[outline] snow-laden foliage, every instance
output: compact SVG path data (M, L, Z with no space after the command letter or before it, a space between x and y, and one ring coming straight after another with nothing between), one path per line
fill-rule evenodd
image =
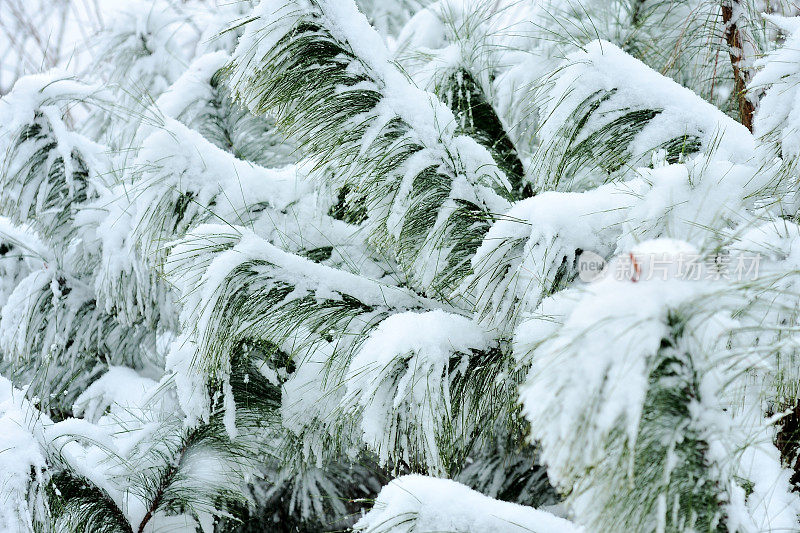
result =
M395 36L403 29L410 18L427 4L430 3L430 0L399 0L395 2L384 2L380 0L358 0L356 3L359 9L365 14L371 25L388 38Z
M798 22L789 2L753 0L437 0L270 0L237 2L144 0L103 3L102 31L84 48L94 58L90 71L54 71L22 78L0 101L0 532L95 531L137 533L162 531L567 532L754 532L800 530L800 227L797 220L796 51Z
M184 72L200 37L197 26L192 24L187 12L178 4L165 0L154 2L144 0L115 3L108 13L110 23L93 42L96 71L102 81L112 86L115 94L113 109L110 113L94 116L87 124L89 130L101 136L104 142L122 150L131 150L138 126L152 122L148 106ZM117 112L128 118L124 120L112 120Z
M598 41L588 44L585 50L571 54L552 79L552 87L547 87L542 110L546 118L539 133L543 141L532 170L538 178L537 190L581 190L601 184L628 170L647 164L655 151L666 150L668 162L676 162L686 155L711 150L736 162L744 162L751 156L755 148L752 137L742 125L737 123L689 90L662 76L608 42Z
M460 403L450 404L460 380L477 380L473 367L491 361L491 337L466 318L437 311L425 313L398 313L387 318L370 334L350 363L345 380L347 391L341 403L360 413L364 442L376 452L384 464L390 459L412 465L420 463L433 473L446 470L454 458L444 456L456 433L467 439L481 430L460 411L474 409L483 398L454 395ZM484 394L492 391L479 389Z
M459 289L463 293L477 296L475 305L478 318L493 327L508 331L523 312L531 312L544 297L565 286L577 276L580 267L578 259L582 251L587 250L606 258L625 252L644 240L668 237L686 240L705 250L710 250L732 238L736 228L755 221L754 216L765 208L776 191L786 193L779 179L777 165L737 164L718 159L719 153L689 157L682 163L667 164L667 152L662 150L653 157L654 168L638 168L631 179L620 183L608 183L583 192L548 191L517 203L503 218L493 225L473 258L473 271Z
M40 440L40 427L36 418L38 412L25 398L24 392L14 388L11 382L4 378L0 378L0 429L3 433L4 450L0 457L0 463L3 473L2 493L3 497L0 509L0 532L34 532L34 521L46 518L46 508L41 488L48 480L47 464Z
M4 305L20 281L34 270L41 268L48 255L47 249L39 239L35 232L26 226L16 226L6 218L0 218L0 308Z
M241 225L250 225L264 209L281 212L302 192L296 178L297 172L293 166L275 170L268 170L239 159L213 146L203 135L167 117L163 126L155 131L143 141L136 160L131 193L133 200L130 208L141 252L146 257L154 257L172 241L202 223L224 221Z
M23 78L4 99L0 119L3 136L0 150L4 155L1 180L3 212L15 223L29 222L46 238L61 242L68 241L72 236L69 232L75 229L73 219L78 206L96 194L93 185L108 170L103 147L70 129L67 123L71 107L95 96L99 89L76 82L65 74L54 73Z
M469 258L477 246L476 237L487 230L492 214L505 210L507 203L503 195L509 184L487 150L467 135L457 135L454 115L435 95L417 89L395 65L379 36L351 3L305 2L263 2L257 9L236 50L230 79L236 94L254 113L275 112L280 125L298 137L309 154L317 157L339 186L349 189L345 202L365 204L367 217L365 225L372 243L398 260L413 286L430 295L443 294L465 274Z
M224 52L218 51L197 57L175 83L158 98L157 108L167 116L177 120L196 131L219 148L231 153L238 158L265 167L278 167L294 162L295 149L290 141L276 129L274 120L269 117L255 116L232 101L226 86L222 84L223 70L230 60L230 56Z
M613 182L585 192L548 191L517 203L491 228L472 260L472 272L459 289L464 294L475 295L475 308L478 318L495 328L509 330L523 311L535 309L541 298L562 287L575 277L577 256L582 249L606 256L613 252L627 214L646 188L641 178L619 184Z
M532 367L521 395L535 437L541 442L543 457L552 481L571 488L568 500L580 521L598 530L620 527L635 530L714 529L724 518L731 529L750 531L798 528L797 512L800 501L790 488L789 472L783 469L758 392L752 390L764 376L776 373L778 361L770 351L750 350L752 338L746 325L761 319L759 306L740 313L747 304L744 293L724 282L682 280L681 262L697 251L679 242L658 239L635 247L628 258L634 266L620 279L603 280L578 293L564 292L543 303L539 312L520 324L515 349L518 359L530 359ZM653 280L638 279L638 273L652 267L655 260L664 272ZM553 332L551 313L559 318L564 325ZM702 475L693 465L705 465ZM697 264L698 276L706 275Z
M440 0L419 11L399 35L394 53L404 70L411 73L415 81L423 88L432 92L452 109L457 125L457 131L468 135L487 148L509 181L515 197L530 193L523 180L524 168L517 149L511 140L492 100L492 81L502 60L503 45L500 35L514 31L511 27L507 27L490 15L499 9L501 13L508 9L490 1L466 2L462 0Z
M751 81L751 90L762 90L766 92L760 102L761 112L756 115L753 132L769 147L772 154L782 157L786 164L795 168L800 151L800 138L798 138L798 76L800 72L797 67L798 44L800 46L800 25L797 18L786 18L772 15L767 19L786 35L786 41L778 48L759 60L757 64L762 67Z
M202 225L184 237L171 251L167 267L167 278L175 284L185 299L181 320L187 333L192 333L197 350L192 368L179 368L183 372L199 369L201 375L226 380L230 369L230 359L236 345L243 341L258 341L275 344L288 353L298 350L309 351L309 346L321 343L331 346L333 352L348 352L349 346L392 309L406 310L423 306L425 302L409 291L332 268L280 249L244 228ZM325 366L333 365L334 361L326 361Z

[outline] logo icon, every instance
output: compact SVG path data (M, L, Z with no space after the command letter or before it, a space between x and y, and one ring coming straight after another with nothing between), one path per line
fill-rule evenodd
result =
M605 259L597 253L590 251L583 251L577 258L578 277L582 282L589 283L595 281L605 275L606 263Z

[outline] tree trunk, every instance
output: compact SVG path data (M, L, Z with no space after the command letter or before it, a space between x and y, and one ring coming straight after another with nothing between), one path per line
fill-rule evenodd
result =
M730 59L734 75L734 89L738 104L740 121L752 132L753 128L753 116L755 109L755 104L748 98L747 91L748 73L742 68L744 64L744 42L741 29L735 16L741 9L740 0L722 0L722 15L724 26L724 37L728 46Z

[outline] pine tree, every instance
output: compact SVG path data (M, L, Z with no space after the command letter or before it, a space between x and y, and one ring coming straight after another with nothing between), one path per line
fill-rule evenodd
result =
M283 0L224 2L145 0L121 4L91 44L95 67L80 79L61 69L24 77L0 101L0 472L0 530L9 532L302 531L422 532L573 531L794 531L800 529L799 274L797 59L800 23L789 2L750 0L421 1Z

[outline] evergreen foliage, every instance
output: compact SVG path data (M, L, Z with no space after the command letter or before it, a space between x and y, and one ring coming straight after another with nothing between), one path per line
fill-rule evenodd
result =
M116 5L103 32L91 38L94 67L80 82L63 70L23 77L0 103L0 532L292 531L434 532L571 531L748 532L800 530L800 371L798 365L800 287L797 82L800 23L788 2L752 0L479 0L268 0L235 2L144 0Z

